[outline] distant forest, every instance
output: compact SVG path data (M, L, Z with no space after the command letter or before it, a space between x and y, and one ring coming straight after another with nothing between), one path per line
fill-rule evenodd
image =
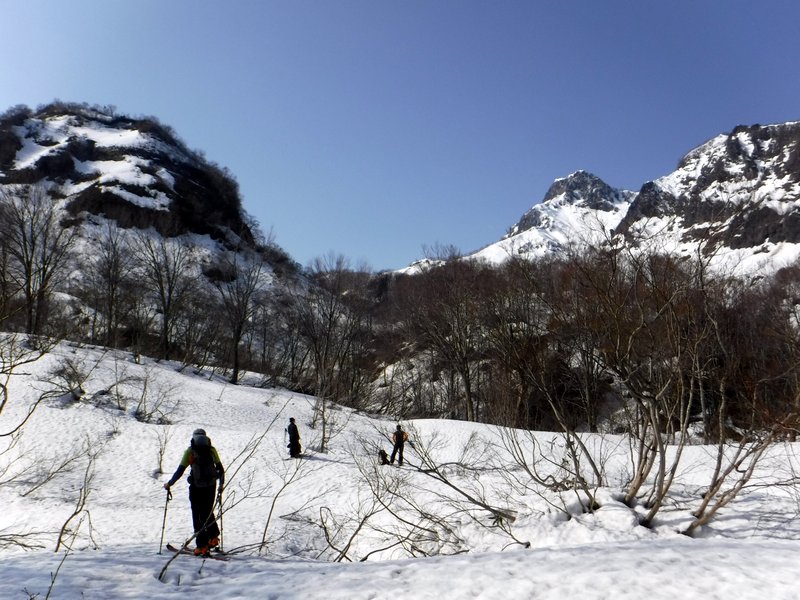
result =
M263 386L282 386L349 407L403 417L445 417L537 430L630 432L640 427L670 435L691 430L706 441L767 431L793 437L800 409L800 269L794 267L757 281L745 281L708 270L708 257L682 258L607 248L576 250L571 255L535 260L510 260L498 268L447 254L414 276L353 270L344 256L319 259L305 272L276 275L263 254L253 251L221 254L216 263L198 268L188 242L108 226L88 256L73 227L64 227L44 187L7 187L0 197L0 316L2 330L121 349L224 375L236 385L244 372L255 373Z

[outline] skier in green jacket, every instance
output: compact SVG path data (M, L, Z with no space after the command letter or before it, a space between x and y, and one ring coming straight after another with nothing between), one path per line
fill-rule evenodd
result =
M190 474L187 479L189 486L189 494L196 545L195 555L204 555L219 544L220 531L214 513L216 482L219 478L219 494L222 493L224 482L224 469L217 451L203 429L198 429L193 432L189 448L184 452L179 465L172 477L163 487L168 490L183 474L187 467L191 467Z

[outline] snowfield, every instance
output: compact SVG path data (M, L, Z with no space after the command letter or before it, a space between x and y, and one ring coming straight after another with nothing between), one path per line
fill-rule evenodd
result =
M257 378L232 387L223 378L125 354L64 344L40 360L19 368L9 384L9 402L0 415L0 433L6 434L22 420L34 401L59 381L65 362L86 376L80 402L68 393L42 401L17 437L0 436L0 541L4 546L0 599L57 598L71 599L162 598L382 599L402 595L410 598L555 599L800 599L796 572L800 553L799 444L776 444L748 488L694 539L677 532L688 524L712 465L714 450L699 445L688 447L672 502L652 529L638 526L637 513L619 502L629 449L622 436L586 436L613 487L598 490L599 510L584 513L574 493L559 496L528 484L510 485L509 473L524 482L521 472L502 453L508 431L481 424L435 420L404 421L415 447L406 446L406 464L401 468L376 465L377 448L391 449L387 439L397 422L331 406L326 411L331 434L327 452L319 452L322 426L312 427L315 398L256 386ZM205 428L219 452L227 472L222 525L227 561L173 555L162 547L162 541L179 545L192 534L186 485L178 481L169 504L162 486L174 471L195 427ZM490 514L419 470L422 452L434 457L453 483L517 517L497 527ZM290 416L297 418L306 458L289 460L284 429ZM413 506L440 517L441 529L411 536L405 522L422 523ZM541 432L533 438L559 458L559 435ZM166 417L171 424L145 422L133 416L137 412ZM76 458L50 478L48 474L70 455ZM6 542L13 536L32 546L29 550ZM58 552L54 552L63 524L69 524ZM456 461L481 468L466 470Z

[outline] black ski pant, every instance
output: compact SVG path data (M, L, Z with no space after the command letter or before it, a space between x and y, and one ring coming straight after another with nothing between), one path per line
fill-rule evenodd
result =
M299 439L290 437L289 446L290 457L294 458L299 457L302 451L301 446Z
M204 547L208 545L209 540L215 537L219 537L220 532L213 511L216 498L216 485L205 487L189 486L189 494L194 531L196 534L196 543L197 547Z
M401 467L403 464L403 456L404 444L400 443L394 445L392 453L390 459L391 464L394 464L396 455L399 454L398 459L398 463Z

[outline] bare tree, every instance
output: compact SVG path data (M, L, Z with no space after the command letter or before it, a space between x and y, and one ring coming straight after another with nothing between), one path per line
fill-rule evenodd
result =
M87 257L86 292L91 306L96 314L102 317L100 338L105 346L117 347L119 332L128 310L125 306L126 295L124 291L129 282L131 268L133 264L133 259L124 237L113 222L108 221L103 230L97 248L95 257Z
M190 292L195 284L190 272L191 264L189 246L176 240L171 240L142 233L136 238L135 249L142 280L147 290L151 294L160 314L160 350L161 358L168 360L172 357L173 336L179 314Z
M215 282L215 288L218 294L226 327L226 336L229 340L232 368L231 383L238 384L241 365L240 346L247 327L252 321L256 308L256 295L262 284L262 264L255 256L246 261L237 255L227 258L223 268L224 280Z
M413 279L405 279L398 283L398 300L401 304L407 339L422 349L429 349L435 353L435 361L452 381L450 404L442 412L472 421L480 419L477 405L479 398L476 387L478 361L485 349L484 345L486 339L481 321L482 303L487 287L491 287L495 273L490 269L462 260L451 260L440 266L435 266Z
M357 274L349 270L347 260L340 256L331 256L326 259L318 259L314 264L312 278L316 284L304 291L305 296L302 302L298 299L299 330L310 351L314 367L314 392L318 399L314 413L314 427L321 422L322 430L320 451L325 453L330 435L328 428L328 401L335 400L346 405L357 406L369 379L369 371L365 368L371 324L366 305L356 295L353 279Z
M182 350L181 362L184 368L194 365L198 368L211 368L213 372L224 372L225 368L224 358L228 351L224 329L226 325L221 318L220 304L213 290L204 286L198 286L193 289L184 302L174 328L174 341Z
M251 331L252 339L250 346L252 359L263 376L265 384L278 384L313 393L313 366L310 357L311 351L304 341L304 337L297 325L300 321L300 317L306 309L303 305L302 292L291 294L285 294L273 287L264 296L260 295L256 302L253 327Z
M157 466L153 473L153 477L155 478L164 473L163 466L166 449L172 435L171 429L169 425L165 425L165 426L157 428L155 432L158 447L157 456Z
M6 242L0 239L0 322L5 330L16 329L14 319L21 311L22 306L21 301L21 288L19 283L14 275L15 270L13 267L14 263Z
M43 185L4 187L0 190L0 235L7 276L23 296L26 319L25 329L27 333L40 334L45 324L48 305L54 290L66 274L65 267L75 236L75 229L62 226L54 203Z

